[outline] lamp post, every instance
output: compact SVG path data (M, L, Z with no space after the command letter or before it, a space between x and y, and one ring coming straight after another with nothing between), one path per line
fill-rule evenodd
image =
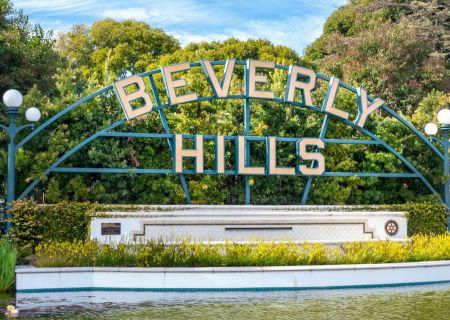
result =
M450 121L450 109L443 109L438 112L437 116L438 122L442 125L439 127L433 123L428 123L425 127L425 133L430 136L430 140L437 142L443 147L444 161L444 173L445 177L444 192L444 201L450 211L450 197L449 190L450 186L449 165L449 147L450 143L449 139ZM443 139L439 139L435 137L439 130L442 134ZM450 232L450 216L448 219L448 225L447 227Z
M7 213L6 217L7 221L7 229L10 229L12 225L11 220L11 207L12 203L15 199L15 160L16 153L15 136L23 129L29 127L34 127L34 123L40 119L41 113L37 108L33 107L29 108L25 113L26 119L32 123L17 127L16 122L16 118L19 112L19 108L23 101L22 95L18 90L10 89L3 94L3 102L6 107L6 112L9 119L9 125L7 126L0 124L0 127L7 133L9 140L8 149L7 172Z

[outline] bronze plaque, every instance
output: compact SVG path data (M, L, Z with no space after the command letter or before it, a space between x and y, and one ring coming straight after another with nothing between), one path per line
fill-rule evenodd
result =
M120 235L121 233L121 223L101 223L101 235Z

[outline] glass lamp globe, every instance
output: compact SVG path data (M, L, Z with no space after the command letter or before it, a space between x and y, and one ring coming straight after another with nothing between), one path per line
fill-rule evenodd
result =
M437 116L439 123L443 124L444 125L449 125L450 123L450 110L448 109L443 109L439 111Z
M13 108L17 108L22 104L23 100L22 94L17 90L13 89L9 89L11 90L6 91L3 96L3 101L6 107Z
M436 135L438 131L438 128L436 124L432 123L428 123L425 127L425 133L428 135Z
M35 122L39 120L41 116L40 110L35 107L30 107L30 108L26 110L25 116L27 120L31 122Z

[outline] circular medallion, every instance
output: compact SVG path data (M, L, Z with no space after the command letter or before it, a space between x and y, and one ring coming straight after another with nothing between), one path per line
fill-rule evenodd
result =
M385 224L385 231L389 236L393 236L396 235L399 229L398 223L394 220L388 220Z

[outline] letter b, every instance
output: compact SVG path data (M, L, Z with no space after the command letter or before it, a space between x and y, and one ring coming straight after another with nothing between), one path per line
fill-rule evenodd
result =
M136 75L132 76L114 83L114 88L126 116L127 120L130 120L144 114L148 113L152 110L153 104L149 95L145 91L145 85L144 81L141 76ZM131 106L130 102L139 99L144 99L144 104L142 107L135 109ZM125 88L129 86L134 84L138 87L137 91L127 94Z

